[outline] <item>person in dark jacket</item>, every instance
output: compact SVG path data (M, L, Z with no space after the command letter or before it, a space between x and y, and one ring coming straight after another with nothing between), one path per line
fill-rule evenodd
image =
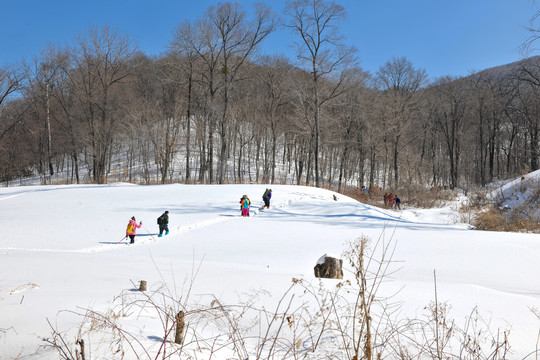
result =
M266 189L266 190L262 197L266 208L269 208L270 206L270 201L272 194L272 189Z
M159 232L158 238L163 236L163 232L165 231L165 235L168 235L169 233L168 222L169 224L169 213L170 212L166 211L158 218Z

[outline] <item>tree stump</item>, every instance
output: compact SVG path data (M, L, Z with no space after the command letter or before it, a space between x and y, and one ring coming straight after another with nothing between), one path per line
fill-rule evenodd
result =
M146 291L147 289L147 282L145 280L141 280L140 283L139 289L137 290L142 291Z
M343 279L343 275L342 266L343 260L330 257L325 254L324 256L320 258L315 267L314 266L315 277L320 278Z
M175 341L173 341L177 344L181 344L183 343L184 323L184 313L185 312L181 311L176 315L176 324Z

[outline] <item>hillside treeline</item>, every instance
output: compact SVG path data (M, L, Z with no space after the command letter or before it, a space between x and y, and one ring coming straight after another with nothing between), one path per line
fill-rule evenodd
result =
M66 46L50 46L42 50L40 57L26 63L0 66L0 181L10 183L21 177L39 174L43 183L49 183L56 173L68 174L61 181L103 183L114 181L210 183L282 182L341 188L346 185L397 188L407 185L450 186L485 185L497 178L507 178L538 169L540 114L540 59L532 58L498 69L490 69L463 78L445 77L429 81L428 74L405 58L391 58L373 74L362 71L354 49L343 44L338 25L346 10L332 2L291 1L281 19L261 5L248 13L237 4L226 3L211 7L200 18L180 24L171 35L169 48L156 58L138 51L129 36L108 27L90 28ZM288 27L298 55L293 59L283 56L261 54L260 45L279 26Z

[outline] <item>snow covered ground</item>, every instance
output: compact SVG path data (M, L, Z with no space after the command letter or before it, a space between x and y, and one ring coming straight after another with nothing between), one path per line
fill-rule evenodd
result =
M239 304L256 291L270 295L260 299L260 306L274 308L291 284L292 277L317 285L313 268L323 254L341 257L347 243L364 235L372 238L372 246L381 236L396 243L392 259L394 270L380 289L379 296L393 295L392 302L400 304L399 318L425 318L425 309L434 299L434 270L437 277L437 301L451 305L450 316L461 326L476 307L495 335L498 329L510 329L511 358L521 359L536 350L540 321L531 310L540 307L540 235L473 231L465 224L453 223L458 216L449 208L424 210L414 209L395 211L371 207L341 195L334 202L331 191L299 186L273 186L272 208L260 211L265 185L178 185L138 186L124 183L108 185L35 186L0 188L0 359L58 359L57 351L44 345L43 338L51 338L52 329L48 322L72 345L87 309L103 314L128 298L140 296L136 289L140 280L147 280L149 293L166 293L190 307L196 304L210 306L210 299L219 299L221 304ZM150 351L139 358L155 358L164 336L162 320L156 314L128 314L118 320L137 342ZM122 352L112 356L105 335L100 342L85 329L82 333L86 343L87 359L121 358ZM122 241L127 223L132 215L143 222L133 246ZM157 238L156 219L165 209L170 212L170 235ZM238 201L244 193L254 202L250 218L241 218ZM216 351L213 359L239 358ZM338 280L323 280L322 284L331 288ZM345 270L345 279L352 279L352 274ZM256 347L247 346L248 351L256 352Z

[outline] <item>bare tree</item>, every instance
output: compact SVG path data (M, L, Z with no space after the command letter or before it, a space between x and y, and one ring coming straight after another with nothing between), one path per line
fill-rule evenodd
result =
M539 168L540 146L540 104L538 100L538 95L540 92L540 62L537 58L535 61L529 61L523 62L518 75L518 97L521 102L521 113L529 140L527 142L530 165L530 171L534 171Z
M493 181L494 177L500 175L501 169L496 165L499 163L498 158L505 146L510 152L513 140L503 146L502 136L503 130L506 126L505 121L511 103L515 95L512 82L508 77L502 77L484 72L469 77L469 84L472 90L471 100L474 112L472 116L476 126L476 133L477 137L476 144L478 156L475 162L480 185L484 186L489 182ZM495 171L499 172L497 175Z
M403 57L399 58L394 58L381 66L376 74L376 82L380 90L382 90L382 97L385 104L383 118L386 125L385 129L391 142L392 149L393 165L394 185L399 188L399 162L398 160L402 144L402 139L406 134L412 124L412 120L416 117L418 100L417 92L426 83L427 77L425 70L421 69L415 69L410 61Z
M173 162L173 158L177 151L181 127L181 123L180 119L183 115L181 98L183 97L179 86L181 73L177 72L171 64L171 59L165 59L157 63L157 72L155 75L155 82L159 88L160 98L159 102L160 106L159 117L156 122L158 131L155 137L156 160L160 167L161 183L165 183Z
M64 81L67 64L68 54L62 50L50 45L43 50L39 59L35 59L32 67L27 66L28 79L27 96L33 98L33 106L42 108L36 110L36 115L44 112L45 132L45 148L46 154L41 154L40 158L47 162L48 166L49 176L54 175L54 169L52 159L52 141L51 118L58 118L54 112L52 102L58 97L55 97L56 87L61 87L58 92L63 92Z
M296 134L295 141L296 150L295 161L295 165L297 176L297 184L300 184L302 174L305 168L306 185L311 182L311 168L314 144L315 132L315 125L313 121L313 104L311 96L309 81L306 81L306 75L302 73L295 77L293 92L295 98L293 105L291 119L292 131Z
M74 50L74 61L76 69L73 79L76 83L78 105L84 109L84 116L87 123L92 159L92 177L96 183L105 183L108 161L118 118L119 103L118 103L120 92L116 90L129 74L129 62L135 51L130 42L128 37L107 27L97 28L92 26L85 35L79 37L77 46Z
M197 127L197 139L199 143L199 153L200 161L199 182L204 181L205 173L209 172L209 181L213 182L214 135L217 107L216 100L216 94L221 85L218 79L218 63L220 54L219 39L219 35L210 20L208 12L204 17L198 19L192 24L188 22L181 23L176 29L173 35L170 46L172 51L176 53L187 55L192 59L197 58L199 63L194 69L194 81L202 86L205 100L201 107L201 112L199 120L200 126Z
M466 120L470 107L468 101L468 95L465 88L462 84L462 80L447 78L441 78L434 89L437 95L434 105L434 119L442 136L443 141L446 146L448 161L448 171L450 186L454 187L458 185L459 177L459 168L462 152L463 138L469 124Z
M184 22L176 28L169 46L171 52L179 56L181 59L173 63L174 69L182 74L182 79L179 85L186 87L187 97L185 108L186 116L186 182L190 183L191 179L190 163L192 110L194 99L194 87L196 80L197 61L198 47L195 42L196 35L192 26L189 22Z
M66 152L70 156L72 164L72 182L74 176L76 183L80 183L79 167L79 159L82 148L81 140L81 125L79 119L81 118L80 111L75 105L74 86L72 79L73 71L72 54L69 48L51 47L45 52L47 61L56 66L55 76L52 79L51 95L54 99L57 108L57 111L52 114L59 127L59 131L57 144L62 143Z
M286 114L287 105L292 101L291 86L292 73L293 69L286 58L279 56L274 56L270 57L265 57L262 62L259 72L259 78L263 85L264 91L261 96L263 97L260 102L262 105L262 110L261 115L267 118L270 125L271 147L271 161L270 166L271 170L270 179L271 184L275 182L276 155L278 136L278 125L283 121Z
M345 16L344 8L332 1L318 0L294 0L287 3L286 13L289 18L287 25L299 38L296 43L298 58L309 69L312 79L312 97L313 107L311 116L314 123L314 151L315 173L315 184L318 188L321 184L319 169L320 133L320 116L321 108L330 100L341 95L349 89L346 87L347 67L354 64L356 60L354 55L357 50L353 47L348 47L343 44L343 37L339 32L338 25ZM322 79L336 76L329 87L323 92L320 84Z
M352 90L335 100L332 104L329 116L332 120L327 125L333 130L325 132L328 134L326 142L329 148L338 150L337 158L338 166L338 179L337 181L339 193L343 190L343 186L347 181L347 169L357 168L353 165L352 154L356 148L357 141L362 142L362 130L365 126L366 115L364 99L367 97L365 91L365 84L368 74L363 72L361 69L357 69L354 73L350 80L355 82Z
M22 132L21 128L24 117L29 105L22 100L13 99L9 98L23 89L23 83L25 79L24 73L15 66L4 65L0 67L0 151L2 155L0 158L0 178L8 184L15 172L21 175L21 171L25 168L25 164L16 164L22 156L20 138L18 134Z
M34 143L28 139L33 136L32 131L27 127L25 117L28 111L28 105L23 99L14 99L6 102L2 107L0 113L0 179L9 185L11 179L28 175L27 169L32 166L35 159L31 154L30 145Z
M229 102L234 86L240 79L240 71L262 42L276 27L277 21L269 9L261 4L255 6L255 17L254 21L249 21L246 14L238 4L222 3L208 9L203 18L195 22L193 26L186 23L180 25L175 34L172 44L173 48L191 56L195 54L200 58L205 70L200 72L200 81L206 86L208 98L208 106L210 121L208 129L209 150L208 159L210 171L212 171L213 145L213 130L217 120L219 125L217 129L221 142L217 175L217 182L223 184L228 151L227 134L227 127L229 112ZM219 93L221 101L221 106L217 106L216 97ZM210 173L210 182L214 178Z
M540 37L540 30L536 24L535 24L540 17L540 11L536 11L534 15L531 18L529 22L529 26L526 28L530 35L521 45L521 51L524 56L528 56L532 52L539 50L533 47L533 46L537 41Z
M22 72L18 71L16 67L12 66L5 65L0 67L0 137L0 141L16 124L16 122L9 122L6 124L4 124L4 119L2 119L2 111L9 96L19 91L22 87L24 78L24 74Z
M276 27L277 21L268 7L261 4L255 5L255 19L252 23L247 20L246 15L240 8L238 4L225 3L220 5L209 13L213 25L219 33L221 75L223 86L221 90L221 96L223 104L219 130L221 141L220 160L218 166L218 183L223 184L227 157L227 142L226 137L230 95L234 85L239 79L240 71L250 56L254 53L261 43Z

